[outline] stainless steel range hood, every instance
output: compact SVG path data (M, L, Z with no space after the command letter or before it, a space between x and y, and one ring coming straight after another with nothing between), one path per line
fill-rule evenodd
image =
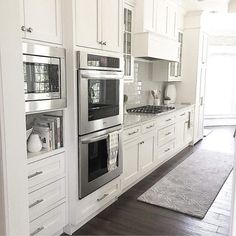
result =
M143 33L138 33L134 34L134 46L133 51L134 57L139 58L143 58L151 60L156 60L158 59L170 61L178 61L178 54L179 46L178 42L170 39L166 37L158 35L153 33L147 32Z

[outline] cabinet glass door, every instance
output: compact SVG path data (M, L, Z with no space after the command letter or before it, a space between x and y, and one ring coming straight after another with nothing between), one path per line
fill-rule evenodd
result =
M132 75L132 64L133 66L132 59L132 22L133 14L131 9L125 7L124 10L124 46L123 44L124 62L125 65L124 70L124 74L126 78L131 77Z

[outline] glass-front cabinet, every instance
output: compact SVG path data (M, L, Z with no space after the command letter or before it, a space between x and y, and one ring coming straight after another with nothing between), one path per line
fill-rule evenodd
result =
M134 7L126 3L124 5L124 43L123 47L124 59L124 76L125 81L133 81L133 71L134 59L132 55L132 50L133 22L133 17Z

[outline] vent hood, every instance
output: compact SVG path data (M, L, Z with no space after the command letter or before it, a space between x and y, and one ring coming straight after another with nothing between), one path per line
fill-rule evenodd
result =
M134 34L134 44L133 51L134 57L139 58L143 58L151 60L156 60L158 59L170 61L178 61L178 56L179 44L178 42L156 34L148 32L143 32L145 33L138 33Z

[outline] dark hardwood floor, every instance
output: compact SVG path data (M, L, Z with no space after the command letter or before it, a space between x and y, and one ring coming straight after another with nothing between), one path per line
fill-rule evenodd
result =
M202 220L179 213L163 208L147 204L137 201L137 198L144 192L170 171L187 158L193 152L197 149L206 149L223 152L233 153L233 127L223 127L221 128L214 128L213 132L192 148L188 148L156 170L124 194L113 204L90 221L77 231L73 235L171 235L175 236L182 235L194 235L213 236L228 235L230 218L232 173L231 174L218 195L204 219Z

